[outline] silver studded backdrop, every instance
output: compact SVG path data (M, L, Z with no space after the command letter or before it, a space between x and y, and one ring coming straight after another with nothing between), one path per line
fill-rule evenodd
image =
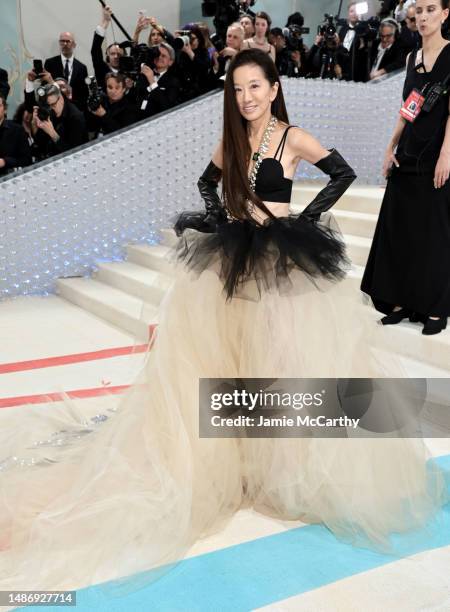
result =
M197 179L208 162L220 135L222 118L222 93L217 93L81 150L24 173L12 177L0 183L0 297L5 298L19 295L53 292L56 278L90 274L97 262L119 260L124 257L124 245L131 242L158 242L158 230L169 225L178 210L202 207L196 186ZM402 75L375 85L297 79L283 80L283 86L291 122L310 131L327 147L336 147L355 169L361 184L381 184L380 170L383 154L395 122L401 97ZM297 174L298 179L323 180L324 176L314 167L301 162Z

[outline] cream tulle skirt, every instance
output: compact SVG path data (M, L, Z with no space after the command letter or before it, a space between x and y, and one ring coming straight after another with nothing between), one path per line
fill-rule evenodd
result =
M281 519L321 522L346 543L390 551L390 534L422 528L448 499L443 476L429 458L421 439L328 439L306 438L250 439L244 438L208 439L199 437L199 377L371 377L398 376L398 363L387 354L383 327L375 325L348 282L313 281L299 270L290 273L291 289L281 296L275 289L259 293L249 280L241 296L226 301L216 264L197 276L180 265L172 286L162 303L156 339L138 380L122 400L116 413L88 434L77 421L77 408L62 402L46 413L33 408L4 420L0 439L3 456L28 460L28 467L20 467L18 460L4 463L0 475L0 589L70 589L128 576L134 577L113 583L118 592L140 587L167 570L146 572L179 560L196 540L217 530L239 509L247 506ZM31 444L55 431L67 431L63 443L57 447ZM79 433L70 443L70 432Z

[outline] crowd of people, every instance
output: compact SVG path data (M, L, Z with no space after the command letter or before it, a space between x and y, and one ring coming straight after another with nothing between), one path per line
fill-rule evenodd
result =
M94 31L91 54L95 77L88 77L88 67L76 58L76 38L71 32L62 32L59 37L60 54L42 61L35 60L26 78L24 100L16 110L13 120L6 119L9 87L6 70L0 69L0 175L81 145L101 135L108 134L223 86L231 59L242 49L257 48L267 52L275 63L280 76L368 81L404 67L408 53L422 45L415 21L415 0L402 0L398 2L382 2L380 16L366 20L357 11L357 3L350 2L346 19L336 19L328 16L320 26L313 45L309 48L303 43L304 19L300 12L290 15L284 28L273 26L270 16L263 11L254 13L250 8L250 2L242 3L239 19L224 26L223 15L217 23L216 33L212 35L205 22L190 23L172 34L154 17L147 17L141 12L131 41L109 43L104 56L103 45L112 20L111 7L103 8L101 21Z

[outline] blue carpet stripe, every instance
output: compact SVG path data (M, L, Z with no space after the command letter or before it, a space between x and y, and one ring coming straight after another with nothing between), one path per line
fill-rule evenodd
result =
M440 513L432 525L411 535L396 536L392 539L398 554L397 558L345 544L339 541L322 525L310 525L226 548L184 560L159 580L146 588L122 598L106 598L98 586L78 591L76 612L127 612L131 611L192 612L247 611L319 588L333 582L394 562L399 557L406 557L420 552L450 545L450 503ZM450 455L434 459L443 469L448 470L448 483L450 488ZM54 608L48 607L48 612L54 612ZM70 560L67 567L70 573Z

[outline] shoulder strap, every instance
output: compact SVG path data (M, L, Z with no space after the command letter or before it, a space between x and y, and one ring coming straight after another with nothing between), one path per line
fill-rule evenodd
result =
M279 161L281 160L284 150L287 134L290 128L295 126L288 126L285 130L274 156L276 160L279 152L280 152Z

